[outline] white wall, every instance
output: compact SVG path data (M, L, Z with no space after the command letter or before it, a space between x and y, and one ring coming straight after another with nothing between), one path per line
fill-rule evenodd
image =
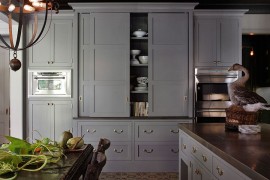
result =
M270 17L270 14L245 14L243 18L242 26L242 30L243 34L270 34L270 25L269 21Z
M18 138L22 138L23 136L23 84L22 77L23 77L22 73L22 69L19 70L15 72L11 70L10 71L10 135ZM0 31L1 35L8 35L8 26L6 22L5 24L5 17L2 15L0 15L0 19L4 19L4 21L0 20ZM16 33L17 27L16 22L14 22L13 29L13 34L14 38L16 38L17 32ZM22 61L22 52L18 52L17 54L17 58ZM13 51L10 51L10 59L13 59ZM9 43L8 39L7 40Z

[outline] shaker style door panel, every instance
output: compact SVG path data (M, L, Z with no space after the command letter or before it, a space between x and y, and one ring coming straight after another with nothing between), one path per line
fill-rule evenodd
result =
M94 63L94 67L97 71L94 71L94 80L97 81L128 81L129 78L126 73L126 66L127 68L129 62L128 60L129 58L127 54L128 50L126 47L114 45L115 46L96 46L94 54L94 59L95 59Z
M67 66L71 66L73 62L73 29L72 25L73 21L72 19L51 19L50 29L48 31L48 24L45 28L43 34L41 38L46 34L46 35L41 41L37 43L29 49L29 67L48 66L46 67L59 66L63 67ZM33 30L33 24L30 24L29 27L31 33L29 33L28 41L30 41L32 34ZM42 27L44 20L39 20L38 25L38 34Z
M79 89L80 93L79 97L80 103L79 111L81 116L104 117L128 117L130 109L129 106L129 57L130 15L129 13L92 13L88 14L81 14L80 17L80 52L80 57L79 61L80 69L79 75L80 87Z
M54 135L54 139L57 140L58 140L61 134L65 131L71 130L69 131L72 132L72 105L70 101L55 101L53 102L54 106L54 131L55 129Z
M59 66L71 66L72 62L73 53L73 37L72 24L72 20L54 20L51 26L52 29L51 29L53 36L52 46L53 48L53 64Z
M149 116L187 116L187 112L188 74L189 62L188 55L188 15L184 13L149 13L148 21L149 23L149 85L149 93L148 97L149 103Z
M115 83L111 82L113 83L109 83L103 84L104 83L96 84L94 87L93 95L91 101L92 106L90 106L90 116L95 117L100 117L98 116L107 117L115 117L128 116L127 112L129 111L129 103L127 98L128 96L126 86L124 83Z
M53 140L54 138L53 134L54 130L52 112L52 105L50 102L42 101L30 101L29 104L29 132L30 138L33 142L36 139L41 139L47 137ZM39 136L41 135L42 137Z
M152 56L153 60L152 65L152 80L155 81L176 81L187 82L188 70L188 60L187 62L188 56L188 50L186 45L172 46L167 46L162 46L161 47L157 46L152 52Z
M240 36L241 38L240 33L239 21L238 19L228 18L226 19L221 19L220 22L220 53L219 58L220 56L220 61L219 65L224 66L230 66L236 62L240 61L239 60L239 55L241 52L240 46L241 47L240 41L241 43Z
M51 42L53 37L52 30L50 29L42 40L42 41L29 48L29 66L37 66L48 65L48 62L51 61L52 57L52 52L53 50L51 46ZM41 21L38 22L38 33L39 33L42 27L43 23L42 19ZM32 34L34 30L34 27L31 23L30 27L30 31L29 36L32 36ZM45 29L41 38L43 37L47 29ZM31 37L29 37L28 40L29 42Z
M149 87L152 94L153 95L149 98L150 108L149 115L154 116L187 116L187 108L188 102L186 97L187 91L186 89L187 85L178 84L172 83L162 83L164 84L158 83L160 84L154 84Z
M196 62L196 66L214 66L216 65L217 57L217 21L218 20L209 18L210 19L200 19L195 20L195 51L197 52L195 55Z
M95 36L94 43L96 45L115 45L120 44L118 45L126 44L127 40L125 35L130 31L129 28L129 17L127 13L93 13L94 23L94 38Z
M166 45L173 44L182 44L186 45L188 42L188 35L187 37L188 31L188 14L186 13L157 13L153 14L153 18L149 21L152 25L152 35L153 39L152 43L155 45L161 45L168 44Z
M80 86L80 90L79 105L79 116L90 116L90 112L91 108L90 107L92 102L90 101L89 100L89 99L93 99L93 97L94 87L88 84L82 84L81 82Z

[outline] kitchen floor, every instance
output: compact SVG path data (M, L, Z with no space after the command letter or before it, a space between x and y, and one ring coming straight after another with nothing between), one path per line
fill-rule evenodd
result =
M114 173L110 172L102 172L99 178L99 180L178 180L178 173L176 172L160 172L156 173L152 172L128 172L130 173L122 172L118 172Z

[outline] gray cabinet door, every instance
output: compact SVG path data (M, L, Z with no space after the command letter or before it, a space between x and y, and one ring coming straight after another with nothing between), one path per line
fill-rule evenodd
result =
M72 20L65 20L52 20L50 27L47 33L47 29L46 27L42 36L46 35L40 42L30 48L29 53L29 66L35 67L38 66L71 66L73 58L73 52L72 47L73 41L72 24ZM43 25L43 20L40 20L38 24L38 33ZM30 25L32 30L33 32L33 27L34 26Z
M58 140L58 139L63 131L67 130L71 130L72 132L72 106L71 101L29 101L29 132L31 139L32 140L39 139L47 137L51 139L52 140ZM42 137L39 136L41 135Z
M53 115L52 110L52 106L51 102L45 101L29 101L29 132L30 138L33 142L35 139L39 139L47 137L53 140L54 138L53 132L54 132L53 118L52 115Z
M219 66L230 66L234 64L235 63L239 63L241 55L240 56L241 51L240 46L241 48L241 35L239 23L239 19L237 18L222 18L219 23L220 31L220 42L219 47L220 45L220 50L218 53L219 61L217 62Z
M204 18L199 19L199 18L195 20L195 62L196 66L216 66L217 56L217 49L220 47L217 47L217 19L215 18L208 18L204 19Z
M129 116L129 53L130 17L129 13L93 13L89 14L81 14L80 19L80 47L82 47L80 51L80 107L80 116L105 117L125 117Z
M208 67L213 66L230 66L235 63L239 63L241 55L240 45L241 41L241 35L239 22L239 18L235 17L217 17L214 16L210 17L200 17L196 18L195 23L195 66L199 67L208 66Z
M71 133L72 131L72 118L73 120L72 111L72 105L71 101L54 101L53 104L53 108L54 128L54 139L57 141L62 133L62 132L70 130Z
M188 83L188 14L184 13L150 13L149 16L149 78L149 116L187 116L187 105Z

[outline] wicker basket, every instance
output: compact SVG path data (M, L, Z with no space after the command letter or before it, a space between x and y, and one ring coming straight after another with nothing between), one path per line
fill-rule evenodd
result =
M238 125L256 125L258 121L259 113L260 112L249 112L245 111L242 107L233 105L226 109L226 117L225 128L229 130L238 130Z

